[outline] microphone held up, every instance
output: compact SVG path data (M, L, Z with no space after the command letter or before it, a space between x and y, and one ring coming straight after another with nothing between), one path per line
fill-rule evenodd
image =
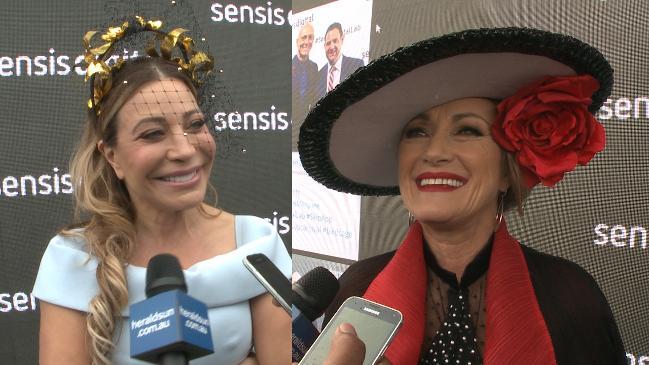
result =
M213 353L213 346L209 320L206 305L186 294L187 290L183 272L179 262L175 256L167 254L154 256L149 262L146 275L146 300L131 305L129 309L130 348L131 357L144 361L165 365L186 364L191 360Z
M317 267L307 273L296 282L292 287L292 361L296 363L300 361L319 335L319 331L315 327L312 322L322 315L328 306L330 305L338 291L339 287L338 281L334 275L323 267Z

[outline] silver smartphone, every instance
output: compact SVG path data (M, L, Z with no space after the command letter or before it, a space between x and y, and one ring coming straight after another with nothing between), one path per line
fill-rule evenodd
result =
M365 343L366 353L363 365L372 365L377 362L400 328L402 321L402 315L399 311L360 297L350 297L343 303L305 355L299 365L322 365L330 350L332 337L337 327L344 322L353 325L359 338Z
M249 255L243 260L243 264L268 291L289 315L291 315L291 283L272 262L268 257L263 254L259 253L257 254Z

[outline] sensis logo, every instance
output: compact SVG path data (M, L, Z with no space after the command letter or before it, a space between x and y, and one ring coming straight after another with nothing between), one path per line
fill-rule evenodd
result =
M276 107L272 105L269 111L259 112L241 112L237 111L228 113L222 112L218 112L213 116L216 124L214 128L218 131L229 129L237 131L240 130L259 130L263 131L268 130L287 130L290 126L289 118L287 112L278 111Z
M272 224L280 235L284 235L289 233L291 229L290 222L290 217L286 216L282 216L275 210L272 217L268 218L263 218L268 222Z
M593 242L596 246L602 246L614 248L647 249L647 229L639 225L635 225L627 227L623 225L615 225L611 226L604 224L597 224L594 228L594 232L597 237Z
M4 197L9 198L43 196L65 194L72 194L73 190L70 173L61 173L57 167L54 167L51 172L39 175L27 175L17 176L11 175L3 177L0 176L0 198Z
M615 99L607 99L603 104L597 114L598 120L604 120L615 119L619 120L636 119L649 119L649 97L640 96L635 98L623 97Z
M271 0L257 6L215 2L209 7L212 15L210 19L214 22L243 23L263 25L275 25L279 26L287 24L287 13L284 9L274 6Z
M26 292L17 292L15 293L0 293L0 313L8 313L13 311L20 312L27 312L36 310L37 306L37 301L35 297L30 293Z
M16 77L57 76L64 76L75 75L82 76L86 74L86 69L82 67L84 56L82 55L71 56L66 54L59 54L54 48L50 48L47 55L30 55L0 56L0 77ZM113 64L120 58L126 59L139 58L138 50L131 52L125 48L121 54L115 54L109 57L106 61L109 65Z
M626 353L626 356L629 361L628 365L649 365L649 356L637 354Z

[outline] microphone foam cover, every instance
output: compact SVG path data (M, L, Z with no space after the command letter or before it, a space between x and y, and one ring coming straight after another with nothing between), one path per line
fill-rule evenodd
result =
M317 267L310 271L300 278L293 286L292 300L294 305L301 311L303 315L311 321L313 321L322 315L327 307L330 305L339 289L339 284L337 279L330 271L323 267Z
M183 272L179 262L177 258L170 254L160 254L151 258L148 264L146 274L146 281L145 292L147 298L151 297L163 292L177 289L187 293L187 288Z

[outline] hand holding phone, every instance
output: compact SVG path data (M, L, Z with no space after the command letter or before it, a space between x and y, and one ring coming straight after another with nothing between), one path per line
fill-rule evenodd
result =
M362 365L365 357L365 344L359 339L353 326L347 323L343 323L338 328L333 335L331 348L323 364L328 365ZM376 365L393 365L390 361L383 357L379 361ZM293 362L292 365L298 365L298 362Z
M346 347L358 347L353 338L353 333L345 333L346 324L351 324L358 337L365 345L365 353L364 360L356 364L371 365L376 363L396 334L402 322L402 316L399 311L359 297L350 297L342 305L324 329L316 341L303 358L299 365L322 365L325 361L334 365L345 363L350 365L355 364Z
M335 331L331 343L331 348L324 363L328 365L362 365L365 358L365 344L361 341L352 325L348 323L342 323Z

